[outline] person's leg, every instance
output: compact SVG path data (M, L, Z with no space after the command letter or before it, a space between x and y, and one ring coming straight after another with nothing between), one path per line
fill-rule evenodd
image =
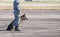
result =
M17 15L15 15L14 25L15 27L15 31L20 31L19 28L19 16Z

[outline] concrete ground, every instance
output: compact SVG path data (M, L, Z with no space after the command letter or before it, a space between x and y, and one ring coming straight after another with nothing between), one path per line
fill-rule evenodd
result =
M0 37L60 37L60 10L21 10L21 15L23 15L25 13L28 19L28 21L23 21L23 23L19 26L21 27L19 27L21 31L7 31L5 30L9 24L14 18L13 11L11 10L0 10Z

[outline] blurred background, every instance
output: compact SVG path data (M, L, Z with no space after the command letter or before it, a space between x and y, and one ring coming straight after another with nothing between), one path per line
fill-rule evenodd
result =
M0 0L0 35L1 33L0 37L21 37L19 36L24 37L60 37L60 0L19 0L20 4L19 7L21 10L20 15L26 14L26 16L28 19L28 21L23 21L20 25L20 27L19 27L21 31L19 32L18 32L10 31L12 32L8 31L4 31L8 26L11 22L13 20L14 20L13 6L13 1L15 0Z
M19 8L24 9L60 9L60 0L18 0L20 1L20 5L21 7ZM0 9L13 9L13 1L15 0L0 0Z

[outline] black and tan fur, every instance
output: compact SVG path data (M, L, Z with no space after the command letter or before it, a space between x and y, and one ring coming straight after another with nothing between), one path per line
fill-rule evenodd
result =
M15 28L12 26L14 26L13 22L14 24L14 19L8 26L6 30L10 30L9 31ZM25 15L24 13L21 17L20 15L20 20L21 18L20 23L22 23L22 21L28 20L28 19Z

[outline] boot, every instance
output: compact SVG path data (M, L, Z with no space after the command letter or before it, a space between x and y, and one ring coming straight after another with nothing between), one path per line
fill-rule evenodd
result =
M15 31L20 31L19 28L19 26L15 26Z

